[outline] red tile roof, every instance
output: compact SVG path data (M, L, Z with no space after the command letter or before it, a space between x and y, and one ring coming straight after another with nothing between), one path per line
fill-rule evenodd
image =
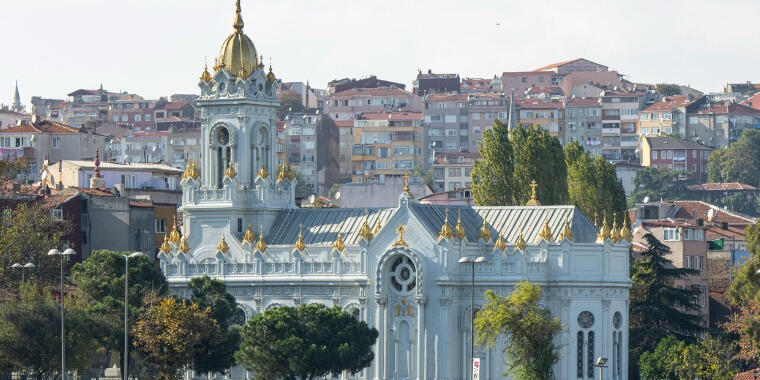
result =
M535 71L544 71L553 69L563 65L568 64L582 59L584 58L575 58L577 59L573 59L559 62L547 65L534 70Z
M52 121L44 120L36 123L26 123L6 129L0 130L0 133L37 133L60 134L69 134L86 133L83 131L58 122Z
M371 113L364 113L360 115L359 119L370 120L422 120L424 115L420 112L373 112Z
M751 107L747 105L731 103L732 104L717 104L713 103L709 106L698 110L698 114L733 114L753 116L760 116L760 108L756 109Z
M731 226L736 226L742 228L755 223L754 218L720 208L705 202L699 201L674 201L673 204L679 208L673 217L678 218L693 219L696 211L696 217L708 221L708 211L711 209L715 210L712 222L717 223L727 223Z
M593 97L583 99L581 98L572 98L566 102L566 107L573 107L596 106L601 106L599 98Z
M522 71L508 72L504 72L503 71L502 76L516 75L554 75L554 72L550 71L541 71L537 70L535 71Z
M346 90L336 93L331 96L327 98L345 97L368 96L401 96L412 95L411 93L405 90L394 87L381 87L377 88L354 88Z
M449 94L433 94L429 95L426 99L427 102L433 102L456 101L468 101L468 94L451 93Z
M755 369L739 373L734 376L734 380L754 380L757 378L753 375L757 372L760 372L760 367Z
M748 106L754 109L760 110L760 91L749 98L740 103L740 104Z
M188 102L169 102L165 104L163 108L167 110L177 110L182 108L189 104Z
M563 103L555 101L548 101L540 99L516 99L517 106L521 109L563 109Z
M759 190L755 187L750 185L744 184L737 182L733 182L729 183L708 183L692 185L686 187L690 190L695 191L716 191L739 190L743 190L754 191Z
M642 110L642 112L661 111L673 110L677 108L687 106L695 101L699 99L699 98L690 99L690 98L686 96L679 96L672 96L664 97L659 101Z
M354 125L354 120L336 120L335 122L336 126L341 127L353 127Z

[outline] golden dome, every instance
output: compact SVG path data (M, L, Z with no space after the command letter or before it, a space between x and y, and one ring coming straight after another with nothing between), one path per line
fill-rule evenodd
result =
M299 225L299 233L298 238L295 244L294 243L294 248L299 251L302 252L306 249L306 245L303 239L302 230L302 225Z
M597 242L603 244L606 240L610 238L610 233L609 228L607 225L606 215L604 215L602 227L601 226L600 231L597 236Z
M181 240L181 242L178 248L180 251L186 254L190 251L190 249L189 245L186 240L186 236L183 236Z
M551 242L553 235L551 229L549 225L548 218L546 218L538 237L540 238L538 239L544 239L548 242Z
M211 79L211 75L208 70L207 66L208 65L204 66L204 70L201 75L200 78L201 80L205 82L209 82Z
M345 244L342 238L342 236L341 232L338 232L338 234L336 240L333 244L333 248L339 250L337 251L342 252L345 248Z
M227 168L225 172L225 176L231 178L229 179L234 179L237 175L237 174L233 166L233 165L232 161L230 161Z
M236 0L236 13L233 25L235 31L225 39L221 47L217 61L218 67L225 67L231 74L245 79L258 67L259 63L257 57L257 52L253 43L250 38L243 33L243 29L244 25L241 13L240 0Z
M242 242L246 242L252 245L255 239L255 234L252 230L251 224L248 224L247 228L243 236Z
M169 235L169 241L175 245L176 246L180 243L180 239L181 237L178 231L177 227L176 218L176 214L174 217L173 228Z
M263 227L264 226L260 225L259 238L254 248L257 250L261 252L265 252L267 248L267 244L265 243L263 233Z
M562 239L566 239L571 240L573 239L573 235L571 227L570 228L569 218L566 218L566 220L562 231L560 237Z
M217 246L217 250L223 253L227 253L227 252L229 249L229 247L225 240L225 238L224 234L222 234L220 243Z
M368 212L365 208L365 216L364 221L360 229L359 234L360 237L367 241L370 241L373 237L372 231L368 223Z
M521 231L516 242L515 241L515 246L522 251L524 251L527 245L526 242L523 237L522 231Z
M484 218L482 224L480 231L480 237L486 242L490 241L491 236L491 232Z
M621 239L620 235L620 231L617 224L617 219L613 213L613 225L612 229L610 233L610 239L613 243L617 243Z
M498 238L494 244L494 247L499 250L504 251L505 248L506 250L507 245L503 238L504 237L500 234L499 233Z
M167 254L171 252L171 247L169 244L169 239L165 236L164 240L160 247L160 252Z
M442 238L447 240L452 238L453 232L449 224L448 217L448 211L449 213L448 207L445 211L445 219L442 225L441 230L439 234L439 242Z
M266 179L268 176L268 172L264 164L263 166L263 163L257 174L257 177L261 177L262 179Z
M466 237L466 233L463 227L461 220L461 210L458 210L458 217L457 224L454 231L454 235L460 240L462 240Z
M626 214L622 214L624 215L623 226L620 231L620 238L629 242L631 242L632 238L631 230L630 229L629 224L629 220Z

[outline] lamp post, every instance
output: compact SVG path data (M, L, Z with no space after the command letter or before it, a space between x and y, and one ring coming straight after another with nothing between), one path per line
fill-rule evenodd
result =
M606 368L607 366L606 364L608 360L608 358L604 357L597 357L596 362L594 366L599 368L599 379L602 380L603 378L603 368Z
M129 255L123 255L125 262L125 276L124 299L124 354L123 352L124 358L123 369L122 371L124 380L128 380L128 263L130 258L143 257L147 255L141 252L135 252Z
M22 277L21 283L23 284L24 283L25 275L24 277L25 271L23 271L27 268L34 268L35 266L33 263L29 262L23 265L18 263L15 263L11 266L12 268L21 269Z
M60 256L60 289L61 319L61 379L66 380L65 349L65 335L64 316L65 312L64 305L64 265L64 257L66 256L75 255L76 253L73 249L68 248L61 252L56 249L51 249L48 253L49 256Z
M486 261L486 258L482 256L473 259L473 258L465 256L458 260L459 263L469 263L472 265L471 288L471 326L470 342L469 369L469 373L468 378L472 378L472 371L474 352L474 301L475 263L482 263Z

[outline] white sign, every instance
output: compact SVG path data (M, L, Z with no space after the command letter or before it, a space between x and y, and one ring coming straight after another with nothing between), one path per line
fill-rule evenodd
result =
M480 358L473 358L473 367L472 380L479 380L480 364Z

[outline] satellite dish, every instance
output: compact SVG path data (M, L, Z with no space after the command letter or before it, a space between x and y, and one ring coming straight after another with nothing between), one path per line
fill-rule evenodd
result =
M708 211L707 215L707 219L712 222L715 216L715 209L712 209L712 208Z
M643 200L644 203L649 203L650 199L650 197L649 196L645 196L645 198Z
M309 196L308 200L310 204L313 204L315 201L315 197L313 194Z
M335 197L336 201L338 199L340 199L341 194L338 190L338 192L336 192Z

